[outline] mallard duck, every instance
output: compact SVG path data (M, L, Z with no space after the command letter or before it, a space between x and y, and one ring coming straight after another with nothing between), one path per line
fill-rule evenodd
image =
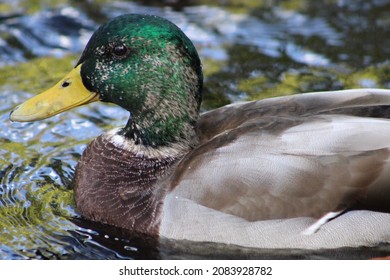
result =
M163 238L218 242L252 247L283 248L328 248L344 246L366 246L390 241L390 119L390 90L378 89L361 89L302 94L234 104L200 114L203 81L201 62L194 46L187 36L173 23L156 16L131 14L118 17L101 26L92 36L74 69L52 88L28 100L13 111L10 116L11 121L29 122L44 119L75 107L97 101L115 103L130 112L129 120L124 127L111 130L93 140L81 156L75 172L74 192L77 209L85 218L125 229Z

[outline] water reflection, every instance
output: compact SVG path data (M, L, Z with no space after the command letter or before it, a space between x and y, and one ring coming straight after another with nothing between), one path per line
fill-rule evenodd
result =
M390 21L390 2L385 0L367 1L246 1L240 4L236 1L221 1L220 5L207 1L145 1L141 2L117 1L47 1L7 0L0 5L0 242L0 258L9 259L41 258L98 259L137 258L366 258L388 254L390 249L387 245L369 249L365 248L316 251L284 250L253 250L222 245L164 241L158 244L142 236L127 235L126 238L113 228L87 222L78 216L73 203L71 182L77 160L89 141L104 131L124 124L129 114L116 107L104 104L87 106L41 122L14 125L7 120L12 108L39 90L49 86L63 73L54 73L55 68L64 73L73 65L93 31L101 23L112 17L125 13L148 13L165 17L179 25L194 42L200 53L205 71L204 110L240 100L311 91L339 89L357 87L390 87L389 39Z

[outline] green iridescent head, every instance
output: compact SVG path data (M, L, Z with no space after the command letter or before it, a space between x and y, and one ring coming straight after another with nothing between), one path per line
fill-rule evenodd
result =
M98 100L115 103L129 111L131 116L127 125L122 131L123 135L134 139L141 144L156 146L162 145L189 137L186 131L194 127L198 114L201 101L202 82L203 80L200 60L193 44L188 38L176 25L160 17L145 15L128 14L115 18L97 29L91 38L74 70L51 89L27 101L16 109L11 115L11 119L17 121L30 121L46 118L77 106ZM59 99L54 99L53 95L60 95Z
M122 106L137 116L142 103L146 103L151 98L159 102L166 98L177 85L187 87L187 93L196 94L195 98L199 104L201 96L202 75L199 57L193 44L179 28L167 20L155 16L133 15L125 15L116 18L99 28L92 36L79 62L82 64L81 73L84 85L91 91L98 92L102 100L112 102ZM188 84L184 85L184 79L194 79L188 75L195 75L196 79Z

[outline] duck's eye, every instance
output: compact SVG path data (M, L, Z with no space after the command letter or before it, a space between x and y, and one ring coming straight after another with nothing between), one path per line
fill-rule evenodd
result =
M113 48L113 54L118 57L123 57L127 55L128 53L128 49L125 45L119 44L121 45L115 45Z

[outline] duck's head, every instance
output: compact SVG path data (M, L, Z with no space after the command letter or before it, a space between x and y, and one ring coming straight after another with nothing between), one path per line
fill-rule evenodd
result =
M194 128L198 114L201 100L202 80L201 64L196 50L192 43L179 28L167 20L154 16L129 14L118 17L101 26L92 36L75 68L52 88L28 100L13 111L10 116L10 120L26 122L44 119L78 106L96 101L112 102L124 108L130 112L130 119L126 126L119 132L125 136L133 139L138 143L146 145L158 146L192 137L188 131Z

